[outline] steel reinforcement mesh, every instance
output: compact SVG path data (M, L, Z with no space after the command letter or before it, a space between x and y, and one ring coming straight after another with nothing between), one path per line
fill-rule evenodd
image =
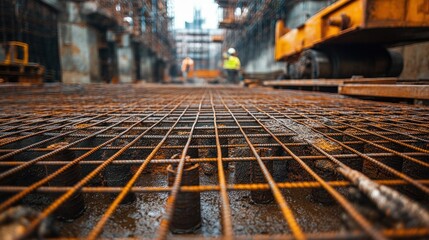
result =
M47 238L140 238L200 238L333 239L429 238L428 196L429 192L429 107L362 101L330 94L274 90L265 88L247 89L235 87L186 87L139 85L104 85L70 86L53 85L42 87L5 86L1 88L0 111L0 235L6 239Z

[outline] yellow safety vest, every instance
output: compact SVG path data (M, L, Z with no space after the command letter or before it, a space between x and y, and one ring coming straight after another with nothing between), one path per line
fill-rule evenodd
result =
M229 70L239 70L241 66L241 64L239 58L235 56L230 56L224 61L224 65L223 68Z

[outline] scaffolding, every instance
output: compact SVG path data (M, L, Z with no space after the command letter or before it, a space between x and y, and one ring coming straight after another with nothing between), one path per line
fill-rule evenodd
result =
M174 47L174 40L171 33L172 16L170 4L168 0L146 0L142 1L120 0L110 1L112 0L97 0L97 5L101 11L105 11L109 16L113 17L118 25L117 32L125 32L131 34L135 40L142 43L156 54L166 61L171 60L173 56L171 51Z

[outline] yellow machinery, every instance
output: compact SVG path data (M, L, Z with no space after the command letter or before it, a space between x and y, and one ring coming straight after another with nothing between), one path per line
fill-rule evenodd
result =
M276 32L275 57L277 61L288 61L288 72L291 78L346 78L355 75L360 75L366 77L392 77L399 76L402 71L403 65L402 57L399 53L386 49L390 47L399 46L429 40L429 0L340 0L323 9L309 19L302 25L295 29L285 28L283 20L277 21Z
M31 83L38 84L43 82L43 78L45 69L42 65L35 63L30 63L29 60L28 48L28 44L21 42L11 41L0 45L0 82L8 82Z

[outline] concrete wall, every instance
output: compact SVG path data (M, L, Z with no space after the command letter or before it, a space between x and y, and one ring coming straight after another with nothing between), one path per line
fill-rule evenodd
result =
M258 41L254 41L250 43L246 47L238 50L238 56L240 59L240 53L242 58L246 57L248 59L242 59L242 67L246 73L267 73L274 72L285 69L285 63L280 63L275 61L274 56L274 39L275 35L274 32L274 28L270 28L269 33L263 37L265 38ZM246 53L240 52L242 51L249 51Z
M401 52L404 58L404 69L400 77L406 79L429 79L429 43L422 43L418 44L415 44L403 47L397 48L396 49Z
M270 44L264 44L264 46L258 51L260 51L257 57L253 58L250 60L248 62L243 68L246 73L258 73L273 72L286 69L285 68L285 63L280 62L280 63L275 61L274 56L274 45Z

